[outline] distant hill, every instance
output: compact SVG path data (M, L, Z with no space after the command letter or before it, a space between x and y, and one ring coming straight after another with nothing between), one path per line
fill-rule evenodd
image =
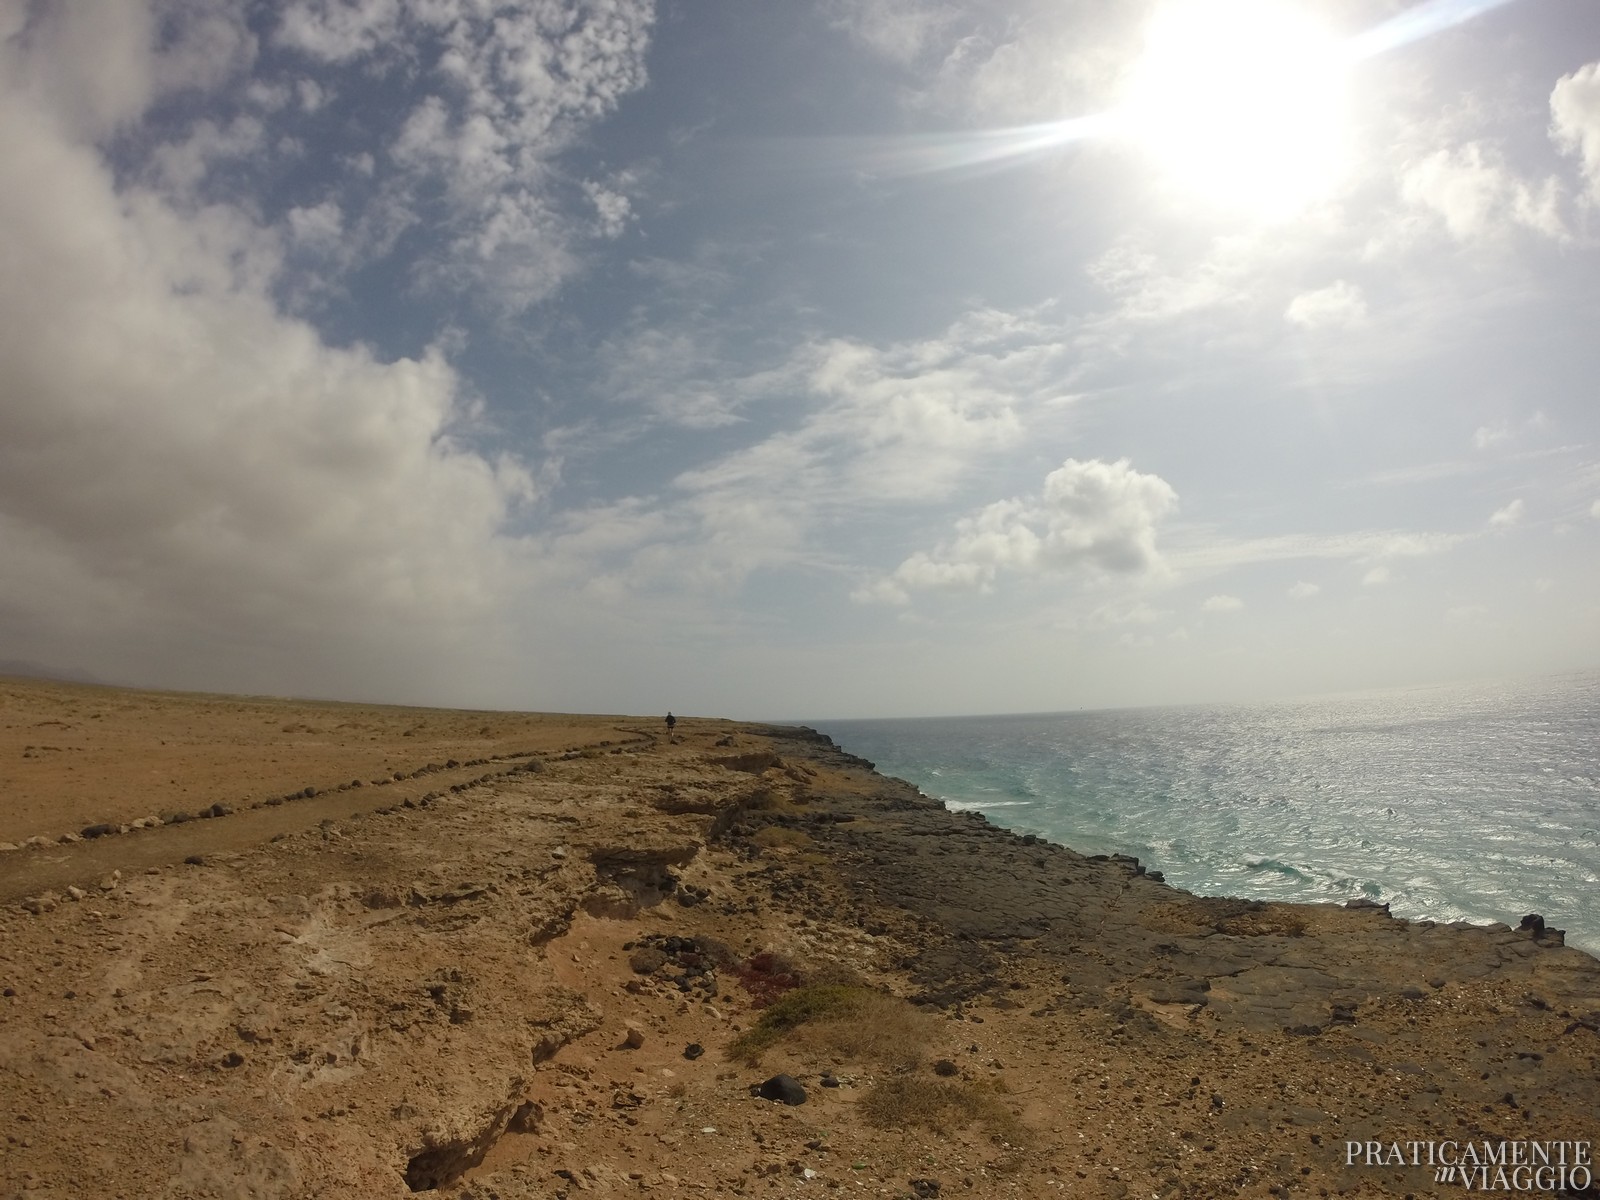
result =
M82 669L46 666L29 660L0 659L0 676L22 677L53 681L98 685L103 685L105 681Z

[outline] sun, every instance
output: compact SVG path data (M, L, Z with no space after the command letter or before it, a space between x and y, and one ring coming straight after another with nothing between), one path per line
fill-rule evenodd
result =
M1159 9L1147 28L1144 51L1127 77L1116 125L1188 199L1272 217L1290 216L1332 191L1347 167L1347 74L1350 58L1344 41L1285 0L1176 0Z

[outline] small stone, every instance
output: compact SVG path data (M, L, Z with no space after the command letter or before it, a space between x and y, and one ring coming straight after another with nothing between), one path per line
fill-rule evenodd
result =
M639 1049L644 1045L645 1039L644 1031L637 1024L629 1023L625 1026L625 1034L623 1042L623 1046L628 1049Z
M692 1061L701 1057L704 1053L704 1047L699 1043L691 1043L685 1047L683 1054L684 1058Z
M85 839L93 839L117 833L117 826L110 823L98 823L87 826L81 830L81 836Z
M81 901L89 894L84 890L76 886L69 885L66 889L68 896L75 901Z
M958 1074L958 1067L954 1062L948 1059L941 1059L933 1064L933 1070L936 1075L943 1077L950 1077Z

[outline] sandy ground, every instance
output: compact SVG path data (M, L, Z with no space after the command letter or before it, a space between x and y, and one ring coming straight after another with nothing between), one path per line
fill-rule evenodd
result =
M5 782L0 869L0 1197L520 1197L657 1195L1088 1196L1444 1195L1463 1186L1393 1155L1460 1154L1462 1144L1566 1144L1569 1158L1588 1154L1600 1111L1600 963L1548 936L1397 921L1380 912L1199 899L1151 879L1129 860L1093 860L950 813L816 739L730 722L684 721L673 744L655 719L448 713L6 683ZM872 1005L798 1027L753 1060L733 1048L793 982L827 985ZM751 1092L779 1072L798 1080L806 1101L794 1107ZM219 804L228 814L132 829L133 822ZM60 841L96 823L117 826L89 839Z
M31 836L57 836L101 822L130 822L153 815L198 811L218 802L237 808L311 788L325 792L357 780L369 785L454 760L485 760L643 735L618 731L619 717L442 710L131 690L0 678L0 841L20 842Z

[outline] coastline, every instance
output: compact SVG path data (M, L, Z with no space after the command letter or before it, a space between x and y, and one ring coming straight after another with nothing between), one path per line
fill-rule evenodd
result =
M449 756L436 739L377 783L339 790L345 771L305 783L313 795L235 797L233 813L0 853L0 1077L12 1102L0 1116L0 1195L344 1196L773 1195L815 1189L881 1195L1043 1196L1402 1195L1442 1191L1435 1166L1393 1162L1388 1146L1589 1144L1600 1108L1600 962L1578 950L1507 928L1434 926L1363 909L1198 898L1149 878L1131 859L1088 857L947 809L806 730L687 719L670 744L655 720L499 715L525 740L541 722L548 745L485 745L482 720ZM897 998L922 1044L915 1067L805 1039L777 1044L753 1067L727 1050L760 1020L758 965L776 962L803 979L846 980ZM864 1117L872 1090L893 1079L949 1080L987 1096L1015 1125L960 1120L880 1128ZM808 1103L792 1108L750 1095L750 1086L780 1071L802 1081ZM715 968L683 962L687 942L729 950Z

